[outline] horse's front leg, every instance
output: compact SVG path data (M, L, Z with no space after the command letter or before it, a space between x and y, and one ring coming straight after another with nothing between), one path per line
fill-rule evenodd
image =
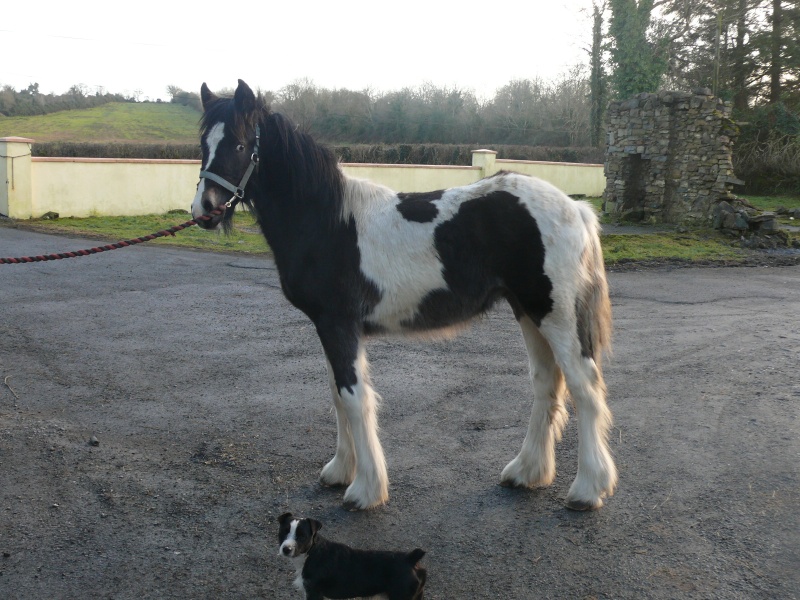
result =
M323 485L332 486L348 485L355 479L356 465L356 458L352 433L344 404L339 393L331 364L327 360L327 367L331 391L336 412L337 430L337 443L336 452L332 460L327 463L321 472L320 480Z
M344 504L347 509L354 510L365 509L385 503L388 498L388 480L385 459L377 432L377 395L371 386L365 353L360 341L357 326L350 327L317 325L317 328L331 368L336 393L340 402L337 406L337 419L340 434L336 455L326 469L333 463L329 471L323 471L323 478L335 469L344 470L347 466L347 445L351 436L355 460L355 477L344 494Z

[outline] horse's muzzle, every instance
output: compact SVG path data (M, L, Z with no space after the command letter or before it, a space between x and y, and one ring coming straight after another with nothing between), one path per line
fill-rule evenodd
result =
M201 220L197 221L198 226L203 229L207 230L211 230L217 228L222 220L218 217L212 217L206 220Z
M208 215L215 207L213 203L209 198L201 196L195 199L192 205L191 210L193 218L197 220L198 226L204 229L214 229L220 224L223 219L225 206L221 205L219 208L223 210L222 214L209 215L208 218L200 219L203 215Z

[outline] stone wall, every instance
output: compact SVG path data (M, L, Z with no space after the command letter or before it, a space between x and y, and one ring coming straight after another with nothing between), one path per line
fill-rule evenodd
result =
M731 157L733 145L738 134L738 128L730 118L731 104L713 96L709 89L699 89L692 93L678 92L643 93L629 100L610 103L607 113L607 149L605 166L606 186L603 198L605 211L627 220L657 223L710 223L715 204L722 200L735 198L731 192L733 185L743 183L734 176Z

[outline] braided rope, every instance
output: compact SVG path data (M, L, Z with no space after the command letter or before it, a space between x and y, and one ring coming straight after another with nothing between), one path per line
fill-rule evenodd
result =
M214 216L222 214L225 210L225 207L215 209L203 215L175 226L154 233L146 236L120 241L115 243L97 247L74 251L54 254L9 258L0 258L0 265L5 264L14 264L29 263L47 261L86 256L117 249L131 246L169 235L173 236L177 232L195 225L200 221L205 221L209 220Z

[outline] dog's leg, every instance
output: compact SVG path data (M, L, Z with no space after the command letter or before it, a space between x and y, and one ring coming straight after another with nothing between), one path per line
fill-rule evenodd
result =
M529 317L523 315L519 322L529 357L531 378L534 392L534 400L527 433L519 453L504 469L501 475L501 484L516 487L548 486L552 483L556 475L555 460L555 443L560 440L563 429L568 419L564 401L565 391L564 379L561 370L556 363L550 345Z
M323 484L331 486L344 485L349 485L355 477L356 461L353 437L343 402L340 396L330 361L327 361L327 366L331 391L336 412L337 428L337 446L335 455L331 461L326 464L321 473L320 479Z
M356 463L355 478L345 492L343 505L350 510L366 509L385 503L388 498L388 480L384 454L378 437L377 414L378 397L371 385L366 357L356 326L339 323L334 323L329 326L323 323L316 326L329 360L343 411L349 425L352 437Z

